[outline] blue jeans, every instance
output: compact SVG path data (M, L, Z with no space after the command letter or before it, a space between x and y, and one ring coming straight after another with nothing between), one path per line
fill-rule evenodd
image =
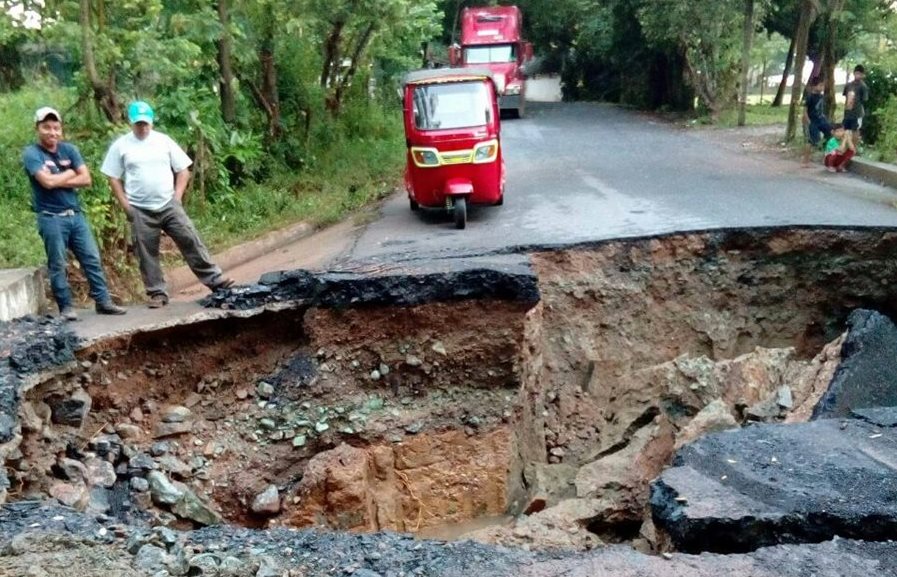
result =
M106 303L111 301L100 259L98 248L86 219L82 213L76 213L72 216L60 216L38 213L37 218L39 234L43 240L48 261L49 280L54 297L60 310L72 305L72 297L66 274L66 249L70 249L77 259L86 276L90 289L90 296L98 303Z

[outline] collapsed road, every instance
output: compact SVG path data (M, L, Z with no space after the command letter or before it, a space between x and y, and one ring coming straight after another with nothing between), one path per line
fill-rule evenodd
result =
M48 318L27 318L3 326L0 378L0 575L246 575L583 575L897 575L896 509L897 425L897 332L892 280L897 272L897 229L785 227L668 234L495 255L316 274L301 270L267 274L258 283L209 296L206 313L178 322L100 334Z

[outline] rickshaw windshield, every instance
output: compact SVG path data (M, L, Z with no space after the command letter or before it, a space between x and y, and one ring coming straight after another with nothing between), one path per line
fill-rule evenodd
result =
M490 101L486 85L483 81L442 83L417 86L413 92L413 108L415 127L420 130L435 130L461 128L486 125L491 121Z
M465 48L465 63L469 65L474 64L502 63L515 62L517 58L516 47L512 44L507 44L503 45L490 45L471 47Z

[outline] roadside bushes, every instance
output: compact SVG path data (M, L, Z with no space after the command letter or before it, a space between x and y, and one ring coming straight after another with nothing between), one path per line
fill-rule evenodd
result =
M863 132L863 138L869 144L880 148L885 144L877 142L881 139L896 138L895 131L897 123L897 109L892 101L897 95L897 69L891 66L873 66L867 68L866 82L869 88L869 98L866 104L867 115L864 119ZM889 146L892 155L895 147Z
M877 131L874 146L876 152L879 160L887 162L893 162L897 161L897 95L891 95L885 104L881 109L872 111L871 117L875 120L875 124Z

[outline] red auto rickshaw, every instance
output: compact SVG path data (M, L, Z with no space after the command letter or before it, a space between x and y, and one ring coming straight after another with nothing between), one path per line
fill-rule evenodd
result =
M503 205L505 173L500 142L500 116L495 83L489 70L467 69L436 69L409 72L403 80L404 121L407 147L407 162L405 181L411 209L443 207L453 213L455 226L461 230L466 226L468 205Z

